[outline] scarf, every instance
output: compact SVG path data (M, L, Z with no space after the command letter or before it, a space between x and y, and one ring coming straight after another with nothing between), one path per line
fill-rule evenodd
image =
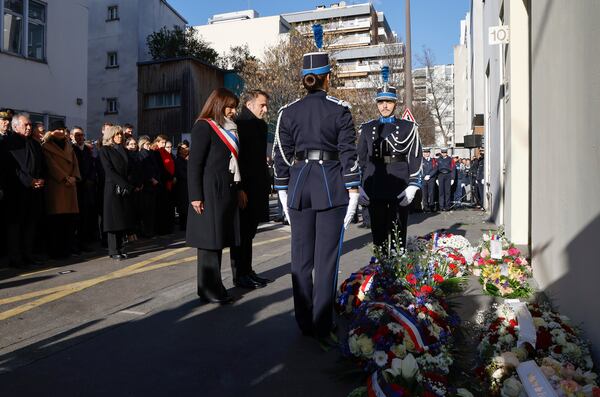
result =
M171 177L170 179L165 182L165 186L168 191L172 191L173 183L172 177L174 176L175 171L175 167L173 159L170 153L164 148L160 148L158 151L161 157L164 167L167 172Z

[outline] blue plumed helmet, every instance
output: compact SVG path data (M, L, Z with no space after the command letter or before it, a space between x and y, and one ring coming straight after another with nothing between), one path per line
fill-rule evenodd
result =
M303 55L303 62L302 75L312 74L319 75L328 73L331 71L331 67L329 63L329 56L327 52L322 51L323 43L323 27L319 24L314 24L312 28L316 47L319 49L319 52L308 53Z
M375 99L377 101L385 100L396 101L398 100L396 88L389 85L388 80L389 82L389 75L390 73L389 66L386 65L381 68L381 74L383 85L377 89L377 93Z

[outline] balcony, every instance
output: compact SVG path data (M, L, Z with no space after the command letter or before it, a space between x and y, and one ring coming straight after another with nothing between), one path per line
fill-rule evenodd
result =
M371 38L369 33L364 34L343 35L330 42L328 48L344 48L362 46L366 46L371 44Z

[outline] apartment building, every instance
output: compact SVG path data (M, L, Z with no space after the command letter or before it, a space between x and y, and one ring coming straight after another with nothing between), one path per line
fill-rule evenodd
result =
M138 118L138 80L137 63L152 60L146 45L147 36L165 26L171 29L175 26L184 28L187 22L166 0L95 0L90 2L89 20L88 63L89 76L88 85L89 98L87 104L88 114L87 129L90 136L99 136L102 123L106 121L119 124L130 123L135 125Z
M0 108L6 107L21 112L29 113L33 122L41 121L47 125L56 120L63 120L69 126L86 124L87 102L88 98L87 83L88 8L90 2L86 0L41 1L31 0L0 1L0 85L2 93L0 97Z
M403 87L404 47L398 40L397 36L391 29L383 12L376 11L372 3L354 4L350 5L343 1L329 6L319 6L311 10L284 14L281 16L300 32L308 36L312 36L312 25L319 22L322 26L326 37L327 49L336 60L339 67L339 88L358 89L375 87L380 81L380 70L383 65L391 66L391 81L399 88Z
M250 54L258 58L262 58L266 49L276 45L285 38L291 26L288 22L279 15L262 17L254 10L244 10L240 11L213 15L208 21L208 24L204 25L195 26L197 34L222 56L227 54L231 47L242 46L247 46Z

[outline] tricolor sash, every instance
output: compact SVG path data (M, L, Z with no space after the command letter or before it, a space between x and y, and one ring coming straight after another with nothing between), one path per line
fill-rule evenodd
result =
M239 142L238 138L236 134L216 124L213 120L209 119L201 119L208 123L217 135L221 140L227 147L235 158L238 159L239 149Z
M369 304L369 306L386 310L406 331L411 339L417 350L421 352L427 347L424 341L420 330L415 322L408 313L405 313L400 309L384 302L374 302Z

